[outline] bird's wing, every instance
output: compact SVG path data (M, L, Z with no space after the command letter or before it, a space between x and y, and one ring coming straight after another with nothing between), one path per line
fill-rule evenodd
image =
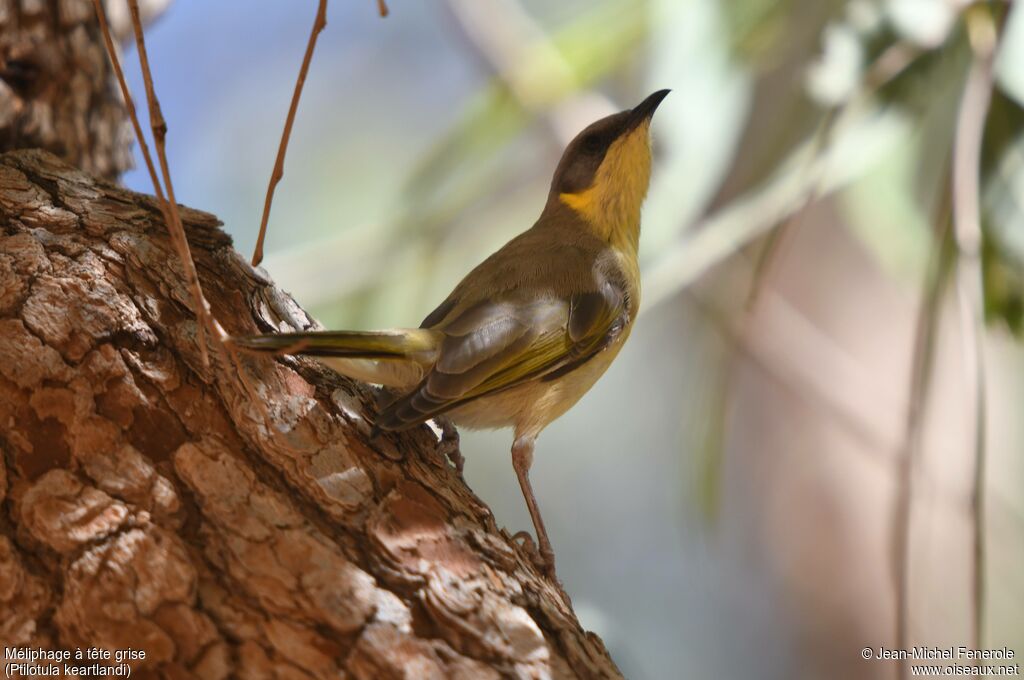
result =
M499 297L478 302L445 321L441 329L445 336L441 343L437 361L415 390L387 407L378 417L377 426L388 431L408 428L470 401L536 379L550 379L568 372L608 346L630 321L628 296L620 285L604 280L592 290L565 297L552 296L533 298L522 292L511 291Z

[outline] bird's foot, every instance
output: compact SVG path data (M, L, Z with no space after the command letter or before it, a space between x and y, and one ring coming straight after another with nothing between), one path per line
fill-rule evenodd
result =
M440 417L435 419L435 422L441 430L441 436L439 444L439 450L454 466L460 478L462 478L465 463L465 459L460 450L460 436L454 424L448 418Z
M512 536L512 540L517 542L527 554L533 564L541 573L555 581L557 583L553 553L546 554L543 550L538 548L531 535L528 531L520 531Z
M512 540L517 542L527 554L533 564L552 584L566 605L571 611L572 605L570 597L559 579L555 570L554 553L550 550L545 551L543 547L538 548L531 535L526 531L520 531L513 535Z

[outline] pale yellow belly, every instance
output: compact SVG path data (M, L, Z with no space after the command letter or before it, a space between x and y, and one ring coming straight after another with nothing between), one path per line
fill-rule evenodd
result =
M617 355L628 334L628 330L617 342L568 374L547 382L534 381L470 402L451 411L447 414L457 425L471 429L491 429L514 427L516 437L537 435L550 423L562 415L577 402L603 374Z

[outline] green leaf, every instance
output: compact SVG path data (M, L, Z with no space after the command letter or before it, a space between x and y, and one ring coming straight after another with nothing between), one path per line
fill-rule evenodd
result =
M982 271L984 291L984 308L986 321L990 323L1004 323L1015 337L1024 341L1024 268L1007 257L1007 250L996 241L990 234L986 233L983 238L982 261Z
M993 94L983 142L981 167L983 191L982 204L982 227L983 231L982 268L986 320L990 323L1002 322L1016 337L1024 339L1024 108L997 87Z

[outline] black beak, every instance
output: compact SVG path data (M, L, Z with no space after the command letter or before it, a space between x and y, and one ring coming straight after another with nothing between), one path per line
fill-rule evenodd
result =
M627 119L626 130L630 130L638 126L645 121L651 118L661 102L669 93L670 89L663 89L653 93L633 109Z

